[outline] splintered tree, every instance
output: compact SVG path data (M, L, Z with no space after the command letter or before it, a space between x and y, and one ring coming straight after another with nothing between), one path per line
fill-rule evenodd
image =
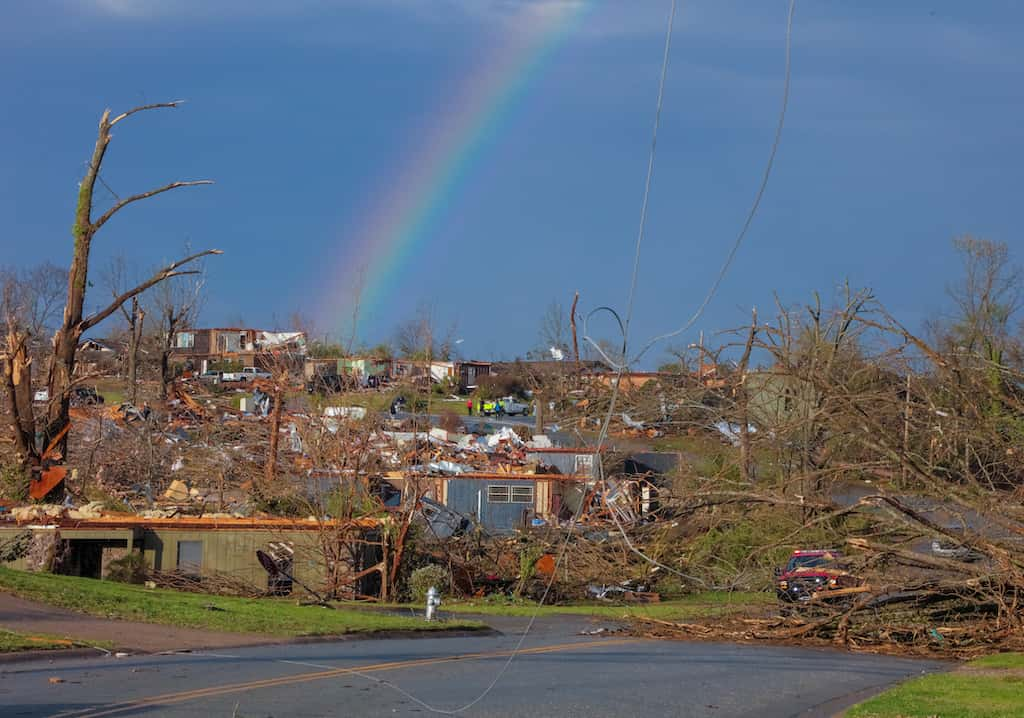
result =
M220 250L209 250L190 255L161 268L145 281L118 294L102 309L86 316L84 311L91 249L96 234L119 212L130 205L181 187L212 184L211 180L175 181L147 191L117 199L112 206L102 211L95 208L94 193L97 182L102 182L101 172L114 127L137 113L155 109L177 107L180 101L139 106L113 117L108 109L102 114L92 155L79 189L72 233L74 241L63 315L54 335L46 373L49 399L42 416L36 417L31 401L31 361L25 349L25 331L8 321L4 351L6 360L5 376L8 392L14 399L9 401L9 420L14 433L19 462L27 468L41 466L45 454L47 463L58 460L65 452L71 394L78 344L83 334L117 312L123 305L152 287L168 279L183 274L180 268L208 254L217 254Z

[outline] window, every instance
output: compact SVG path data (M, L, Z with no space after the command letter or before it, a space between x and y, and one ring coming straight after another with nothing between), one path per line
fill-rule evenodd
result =
M578 475L590 475L593 470L593 466L594 456L589 454L577 454L574 458L574 473Z
M176 334L175 347L181 349L189 349L194 348L195 342L195 334L191 332L180 332Z
M534 487L529 485L489 485L487 488L487 497L488 503L523 503L532 504L534 501Z
M197 575L201 573L202 561L202 541L179 541L177 544L177 568L180 572L192 575Z
M511 487L511 501L514 503L527 503L532 504L534 500L534 486L517 485Z
M490 485L492 486L488 486L487 497L489 503L510 503L510 486Z

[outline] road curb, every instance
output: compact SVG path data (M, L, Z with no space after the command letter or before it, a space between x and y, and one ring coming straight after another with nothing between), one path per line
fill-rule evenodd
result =
M57 649L36 649L4 653L0 653L0 667L7 664L46 659L51 661L55 659L93 657L99 654L108 653L104 650L87 647L83 648Z

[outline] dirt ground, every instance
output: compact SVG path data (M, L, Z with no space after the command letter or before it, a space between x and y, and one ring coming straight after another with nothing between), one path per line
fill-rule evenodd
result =
M66 611L58 608L25 600L5 593L0 593L0 627L23 634L44 634L83 642L96 641L112 641L117 650L148 653L178 650L220 648L235 646L274 643L274 639L265 635L240 633L224 633L154 624L100 618Z

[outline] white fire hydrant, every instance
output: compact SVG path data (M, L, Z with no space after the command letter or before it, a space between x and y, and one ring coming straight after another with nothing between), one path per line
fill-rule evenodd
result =
M435 614L437 607L441 605L440 595L436 587L431 586L428 590L426 596L426 620L431 621L435 619Z

